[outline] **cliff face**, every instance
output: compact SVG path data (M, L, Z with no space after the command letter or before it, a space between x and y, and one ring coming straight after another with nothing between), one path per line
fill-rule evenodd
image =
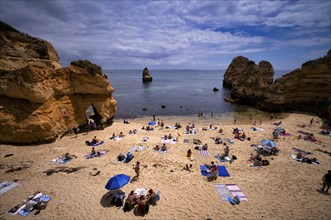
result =
M92 103L104 120L109 122L116 114L116 100L112 97L113 89L106 76L98 66L87 61L73 61L70 66L65 68L59 68L60 66L56 52L50 43L30 37L25 41L27 36L19 32L6 29L6 31L1 31L0 38L5 40L7 36L11 36L11 41L4 41L5 45L1 50L0 71L0 142L5 143L27 144L32 143L50 142L55 140L66 132L74 127L86 124L87 120L85 114L87 107ZM37 55L32 48L39 48L41 44L43 46L47 45L47 53L41 58L35 58ZM12 59L12 54L17 54L16 59Z
M234 58L232 62L226 71L224 75L223 85L226 87L229 87L233 89L232 93L232 97L237 99L241 99L241 102L244 102L248 104L255 102L256 99L260 99L273 82L274 71L272 66L269 62L265 61L261 61L258 65L254 62L244 57L241 56Z
M233 89L231 96L241 103L250 104L262 109L275 112L279 111L296 110L316 113L331 118L330 106L331 104L331 49L327 55L322 58L304 63L301 68L293 71L276 80L273 84L270 77L269 64L264 63L262 69L264 69L269 77L262 77L253 70L253 71L248 68L243 68L242 62L238 63L238 58L235 58L229 67L224 77L224 86L230 85ZM256 84L252 83L253 78ZM239 59L244 60L241 56ZM260 66L262 62L258 65ZM230 76L235 75L235 77Z
M61 67L59 60L58 54L50 43L41 39L32 37L26 34L21 33L10 26L0 21L0 45L1 43L0 52L0 65L1 69L8 70L13 70L18 69L24 67L28 64L35 65L52 68L56 69Z

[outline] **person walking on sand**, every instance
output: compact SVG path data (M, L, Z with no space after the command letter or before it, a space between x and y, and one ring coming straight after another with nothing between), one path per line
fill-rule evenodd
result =
M140 170L140 162L138 161L135 166L134 169L136 174L137 180L139 178Z
M331 170L328 170L328 173L324 175L322 179L323 183L323 186L322 191L324 191L326 187L326 190L325 192L328 193L329 188L330 190L331 182Z
M234 116L234 124L236 124L237 120L236 116Z

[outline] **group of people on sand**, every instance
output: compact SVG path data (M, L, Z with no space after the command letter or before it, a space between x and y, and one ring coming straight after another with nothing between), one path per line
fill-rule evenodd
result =
M189 123L186 127L185 133L188 134L195 134L196 133L195 128L195 124L193 123L194 124Z
M114 132L110 138L111 139L122 138L126 135L123 134L123 132L120 132L117 136Z
M246 138L246 134L242 129L238 128L235 128L233 131L234 136L235 134L234 138L239 140L244 141L247 137Z
M168 148L164 142L160 148L159 144L155 144L157 145L153 148L155 151L167 151L168 149Z
M160 194L158 190L157 194L153 189L149 189L147 192L147 195L143 195L137 196L134 192L133 190L130 192L125 201L124 208L123 208L125 212L128 211L132 210L136 205L141 214L147 214L149 210L149 205L156 205L156 203L160 198Z

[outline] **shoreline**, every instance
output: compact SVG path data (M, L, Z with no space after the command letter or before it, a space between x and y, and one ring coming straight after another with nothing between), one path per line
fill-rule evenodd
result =
M127 194L137 188L150 188L161 191L161 197L156 206L152 206L143 219L219 219L219 216L235 219L278 219L282 218L305 219L317 218L322 219L330 219L329 207L331 196L320 192L322 176L331 168L330 156L322 151L331 152L331 138L318 134L324 124L316 123L311 127L301 128L296 124L308 124L312 116L307 114L290 113L282 119L285 129L292 136L282 137L276 142L280 150L280 155L262 158L270 162L270 166L252 167L246 163L251 153L256 153L250 144L257 144L263 139L270 139L274 127L271 123L281 120L264 118L262 125L256 124L264 131L253 131L249 129L253 126L238 118L236 125L231 118L228 125L217 116L204 118L175 116L159 116L160 120L164 120L165 126L172 126L178 121L182 126L181 130L156 128L152 131L140 130L152 120L151 116L129 120L131 124L124 124L122 119L114 119L113 125L101 130L92 131L87 134L78 134L77 138L66 136L54 143L31 146L0 145L1 168L0 173L0 182L18 180L18 186L1 195L0 217L10 220L20 217L4 213L35 191L40 191L52 197L46 209L41 211L39 215L30 214L25 219L142 219L133 212L123 212L122 208L112 207L105 197L110 193L103 187L112 176L122 173L135 177L133 166L140 160L142 170L139 180L130 182L120 189ZM211 137L220 136L224 141L226 137L233 139L232 128L241 127L251 139L250 141L237 141L233 144L227 144L230 148L230 155L234 155L238 158L231 164L218 161L214 156L223 152L224 145L215 145ZM239 205L233 206L228 202L223 202L215 189L214 184L236 184L247 197L249 201L242 201ZM220 177L210 183L200 172L199 165L209 163L214 160L217 165L225 166L231 177ZM293 153L292 146L311 152L322 163L318 165L297 162L289 156ZM108 150L107 154L100 158L85 159L84 156L90 152L92 148L85 145L85 140L90 140L95 136L106 142L95 150ZM170 150L164 154L153 152L152 148L157 144L161 144L161 137L170 133L180 140L175 144L167 144ZM134 145L146 145L143 151L133 152L134 158L128 163L117 162L118 153L127 153ZM322 145L297 139L299 129L314 133L316 137L322 141ZM210 156L201 156L191 141L196 138L208 144ZM51 160L66 153L74 154L78 157L65 164L53 164ZM194 123L197 128L197 135L184 135L186 123ZM208 127L213 121L215 126L224 130L224 135L220 135L217 130L202 131L202 127ZM118 134L122 131L125 137L118 141L108 140L113 133ZM192 149L193 161L188 160L185 155L188 149ZM182 170L186 164L192 164L193 172ZM138 134L127 134L131 129L138 129ZM148 142L143 142L142 137L149 137ZM183 143L184 139L189 139L190 143ZM321 121L319 117L313 116L316 120ZM4 156L9 154L14 154L8 158Z

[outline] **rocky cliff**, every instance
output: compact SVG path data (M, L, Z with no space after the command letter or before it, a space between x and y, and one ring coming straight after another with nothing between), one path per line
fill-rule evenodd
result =
M68 131L74 127L86 124L87 120L85 114L89 105L93 103L98 112L104 118L100 123L110 122L116 113L116 100L112 97L113 89L106 76L98 66L87 61L75 61L65 68L61 68L57 54L51 44L45 41L31 37L5 25L1 24L1 30L0 37L2 47L0 57L0 143L24 144L48 142L54 141ZM43 48L42 56L39 52L39 48Z
M231 97L238 102L252 105L264 110L276 112L294 110L316 113L331 118L331 50L324 57L302 64L301 68L293 71L272 82L273 78L273 70L271 64L265 61L261 61L258 66L244 57L235 57L225 73L223 83L225 87L232 87Z
M151 77L150 72L148 68L146 66L143 71L142 77L143 81L144 82L148 82L152 81L152 75Z

